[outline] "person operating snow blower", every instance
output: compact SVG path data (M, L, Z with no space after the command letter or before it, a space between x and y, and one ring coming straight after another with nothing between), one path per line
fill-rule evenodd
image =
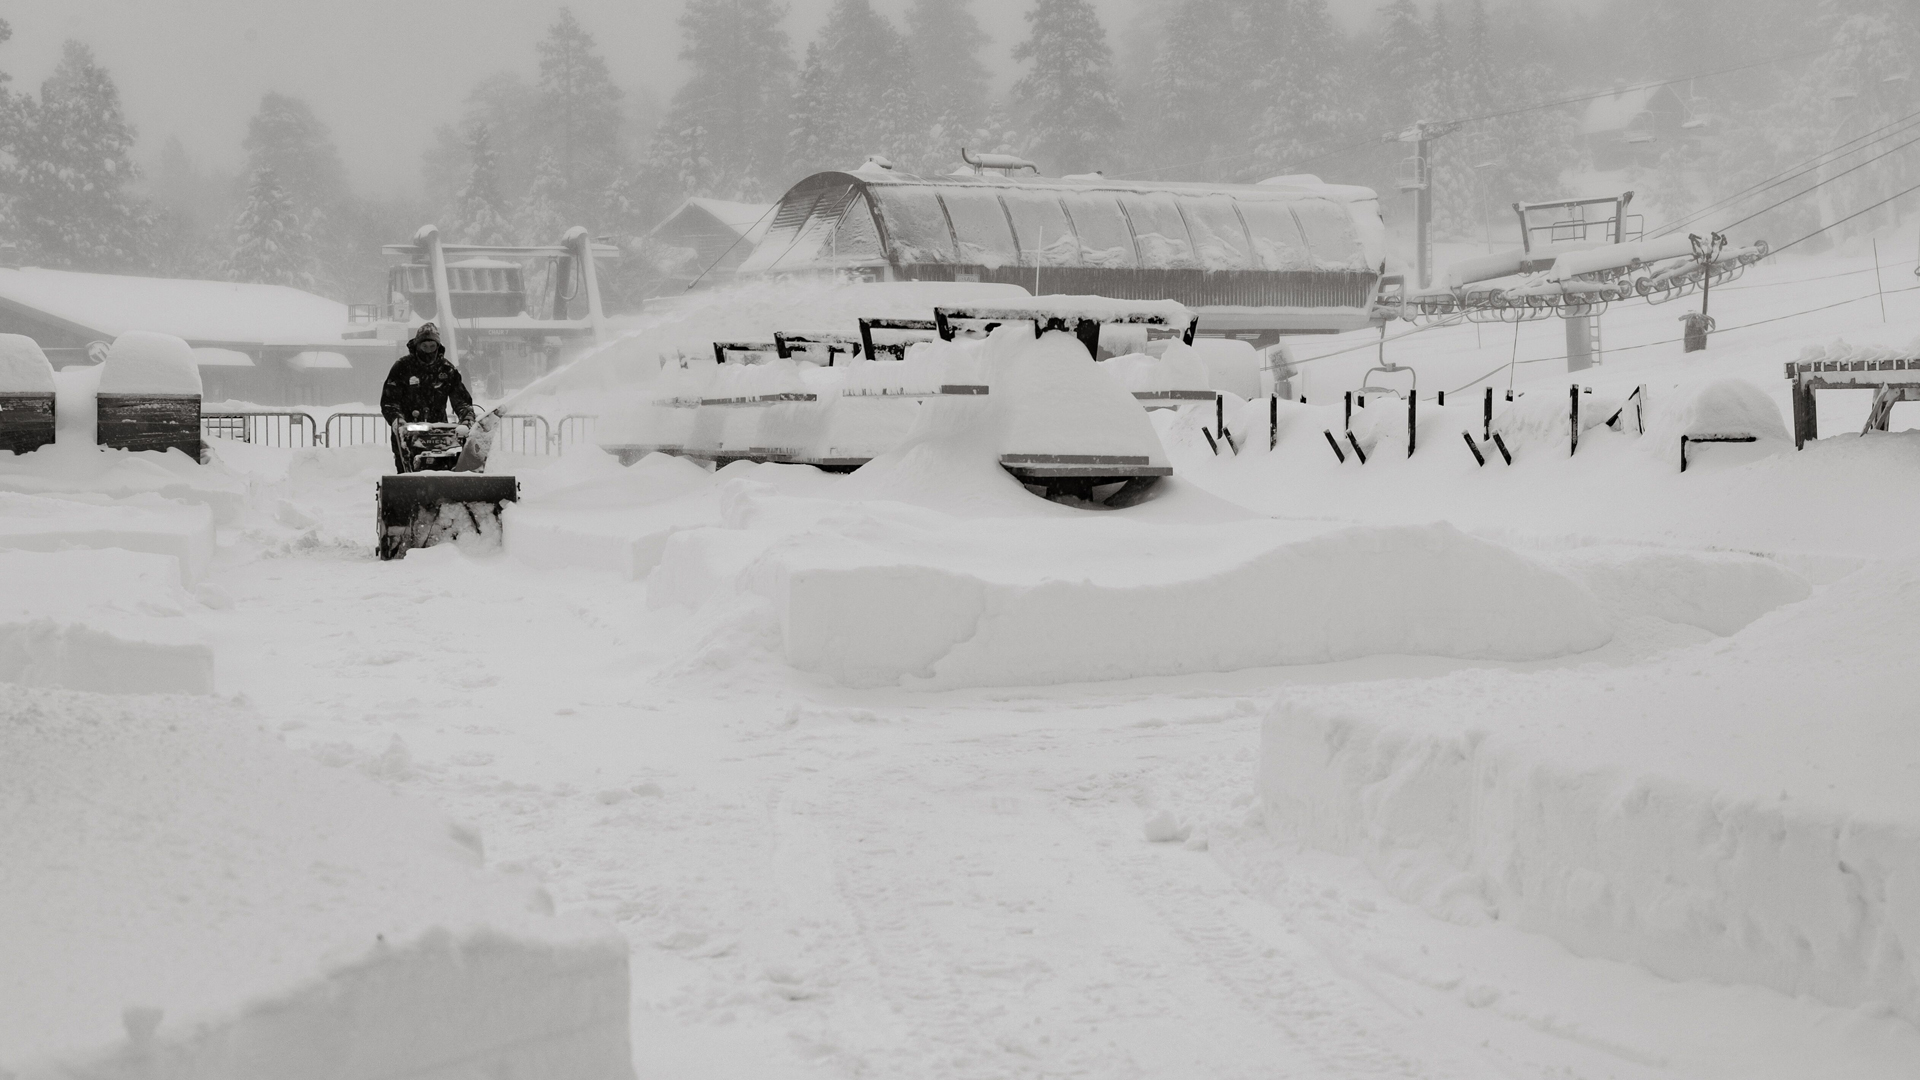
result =
M408 343L408 352L392 366L383 388L380 411L389 425L396 469L400 474L420 471L419 443L423 441L446 442L449 435L464 441L477 415L472 398L458 369L449 360L434 323L424 323ZM415 430L409 438L408 425L446 425L451 414L455 427L432 432ZM422 440L427 434L439 434L440 439Z
M377 551L381 559L395 559L411 549L472 535L498 540L502 505L518 500L518 485L515 477L477 475L485 467L497 418L492 412L481 417L458 369L451 363L435 326L426 322L408 343L408 353L393 365L382 391L381 412L390 427L396 473L381 480L377 490L378 528Z

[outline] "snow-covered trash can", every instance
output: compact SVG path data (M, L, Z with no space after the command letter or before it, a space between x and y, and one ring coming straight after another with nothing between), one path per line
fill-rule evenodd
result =
M40 346L31 338L14 334L0 334L0 450L20 454L29 453L55 441L55 386L52 368Z
M202 383L194 351L181 338L159 333L136 331L120 335L110 348L103 366L97 400L99 445L117 449L162 451L174 447L198 460L201 453L201 421Z

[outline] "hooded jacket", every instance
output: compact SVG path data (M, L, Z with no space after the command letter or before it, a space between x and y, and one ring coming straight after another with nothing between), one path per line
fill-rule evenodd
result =
M447 423L450 413L455 422L472 424L476 412L472 398L459 371L446 358L444 351L434 356L423 354L418 348L425 334L417 334L408 344L408 353L394 364L386 380L381 397L381 413L389 424L400 418L410 422Z

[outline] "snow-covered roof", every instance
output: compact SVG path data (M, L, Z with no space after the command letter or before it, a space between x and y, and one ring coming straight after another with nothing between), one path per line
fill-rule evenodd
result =
M684 205L696 207L704 211L722 224L750 240L756 241L763 235L772 215L773 204L743 203L700 197L689 197Z
M746 258L741 273L860 267L924 265L1073 268L1123 272L1174 270L1364 273L1376 270L1384 256L1384 231L1373 190L1326 183L1301 175L1256 185L1125 181L1100 176L1044 177L998 173L932 177L873 170L814 174L790 189L771 218L767 238Z
M169 334L196 344L232 343L315 344L340 341L349 319L346 305L300 290L283 286L101 274L26 267L0 269L0 307L104 339L112 339L130 331L151 331Z
M1583 115L1581 129L1583 134L1591 135L1617 132L1629 128L1637 118L1648 110L1661 87L1642 87L1625 90L1589 101Z

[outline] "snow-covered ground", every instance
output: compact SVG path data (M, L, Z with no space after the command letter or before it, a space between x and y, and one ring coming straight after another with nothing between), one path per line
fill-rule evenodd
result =
M361 806L375 781L481 835L491 881L537 877L560 913L618 926L629 947L633 1068L639 1076L915 1076L1902 1077L1920 1055L1920 724L1908 676L1920 559L1920 431L1855 438L1867 403L1837 392L1822 400L1822 441L1797 454L1776 428L1754 444L1706 444L1680 475L1677 438L1770 398L1786 416L1782 366L1810 343L1906 344L1920 337L1911 263L1891 267L1882 325L1869 260L1834 256L1766 264L1712 298L1722 331L1707 354L1680 355L1675 305L1610 310L1602 367L1568 377L1560 323L1431 329L1386 346L1449 405L1424 403L1418 452L1405 456L1404 412L1355 419L1371 460L1338 463L1322 435L1374 359L1365 333L1300 343L1298 392L1270 453L1264 400L1228 414L1241 453L1216 458L1198 431L1212 410L1153 417L1178 473L1159 498L1125 511L1085 511L1032 499L964 438L929 438L846 478L794 466L735 466L711 475L675 459L495 458L524 481L503 554L434 547L387 565L372 560L371 493L385 450L287 451L222 443L212 465L60 448L0 463L10 575L56 548L123 547L179 566L158 582L137 559L110 570L154 592L144 618L188 623L213 660L207 721L266 727L244 744L287 776L342 769ZM149 727L183 722L197 700L9 689L4 716L97 709ZM1564 410L1576 379L1602 405L1645 383L1647 435L1591 426L1570 459ZM1509 359L1521 403L1500 422L1516 461L1477 466L1458 434L1478 426L1480 377L1495 368L1504 412ZM126 1005L166 1007L166 985L91 990L42 950L33 977L83 988L63 998L118 1023ZM56 896L66 867L47 859L35 878L8 877L0 897ZM357 876L389 855L339 855Z

